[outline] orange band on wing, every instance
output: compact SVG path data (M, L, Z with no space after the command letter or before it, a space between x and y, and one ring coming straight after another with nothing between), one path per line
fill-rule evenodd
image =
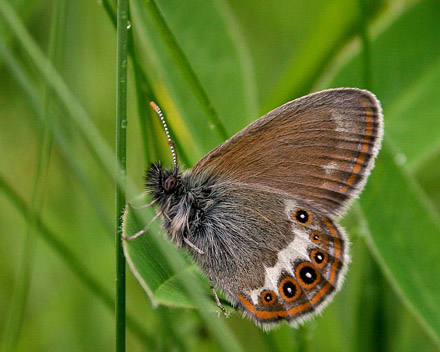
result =
M329 230L332 237L334 237L338 238L339 236L338 232L336 230L329 220L327 218L323 217L322 219L325 224Z
M254 314L258 318L262 320L267 320L279 318L285 318L289 315L290 316L296 315L312 307L312 305L316 305L322 298L333 286L336 276L336 272L339 262L336 258L332 265L329 281L315 294L311 300L300 305L296 306L292 308L287 311L283 310L275 311L265 311L257 310L253 304L247 299L242 295L238 292L237 296L240 300L247 310Z
M247 309L253 313L256 313L256 310L254 306L243 296L239 293L237 295L240 300L246 308Z
M341 242L339 238L339 235L336 229L327 218L322 218L324 223L327 227L329 229L330 233L333 238L333 242L334 250L333 256L337 258L340 258L341 254Z
M309 302L305 302L305 303L292 308L288 310L288 314L290 315L294 315L298 314L311 307L311 303Z
M288 315L295 315L300 313L311 307L311 302L306 302L300 305L296 306L292 308L287 311L283 310L277 311L264 311L256 310L252 303L239 293L237 295L240 300L247 309L251 312L255 314L257 318L264 320L279 318L284 318Z
M341 244L339 238L335 238L333 239L334 251L334 257L339 258L340 258L341 254Z
M256 310L252 303L239 293L237 295L240 300L246 308L248 310L254 314L258 318L262 320L267 320L279 318L284 318L288 316L293 316L303 312L319 302L320 299L331 289L332 285L328 283L319 290L311 300L300 305L296 306L292 308L287 311L283 310L277 311L264 311Z
M331 235L333 238L334 252L334 256L335 258L332 264L331 272L330 273L329 282L333 284L335 280L336 276L336 271L338 267L339 263L339 260L341 256L341 243L337 230L327 218L323 218L323 221L329 230Z
M322 297L332 286L330 283L327 283L327 284L323 286L311 300L312 305L313 304L316 304Z
M338 267L339 263L339 260L337 259L335 259L332 265L332 266L329 278L329 283L333 284L336 278L336 271Z
M259 319L267 320L268 319L272 319L280 317L284 317L287 315L287 311L260 311L256 310L253 304L242 295L238 292L237 296L246 308L247 309L251 312L255 314Z
M348 189L348 186L352 185L356 179L356 174L360 171L365 159L365 154L368 150L369 146L369 142L373 132L373 115L372 111L370 107L368 107L369 103L367 100L361 99L361 103L365 108L365 123L366 121L365 135L362 143L361 148L362 153L359 154L352 169L352 173L347 180L345 185L341 188L341 192L345 193Z

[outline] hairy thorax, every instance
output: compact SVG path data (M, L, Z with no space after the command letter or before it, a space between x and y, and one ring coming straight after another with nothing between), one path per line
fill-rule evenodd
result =
M271 260L277 258L276 252L285 247L292 238L282 237L280 233L289 231L290 225L287 220L282 217L284 213L284 202L272 193L249 185L233 183L192 174L191 170L177 175L178 185L173 192L167 194L162 186L163 180L173 176L165 170L157 169L153 172L162 173L160 183L150 171L148 184L154 197L159 203L159 211L162 215L162 224L170 239L179 247L186 247L194 259L214 282L225 290L232 292L240 287L254 288L262 285L264 278L257 274L266 267L275 265ZM254 231L263 228L268 232ZM156 188L151 188L154 179Z

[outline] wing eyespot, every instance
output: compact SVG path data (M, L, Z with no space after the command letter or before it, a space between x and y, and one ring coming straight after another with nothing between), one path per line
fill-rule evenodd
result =
M302 262L296 267L295 271L296 277L299 281L300 285L306 289L312 289L319 283L321 279L321 275L317 269L316 269L312 263L308 262Z
M329 248L329 240L327 235L321 234L323 233L316 231L312 231L309 237L309 240L320 248L326 250Z
M323 268L327 262L328 260L328 254L325 252L319 249L313 249L310 253L310 257L314 265L319 268Z
M312 216L310 212L304 209L300 208L297 208L292 211L291 215L294 221L300 224L301 225L305 226L309 225L312 221Z
M298 299L301 294L301 289L298 283L291 277L286 277L280 281L278 288L279 292L282 299L287 302L292 302Z
M310 235L310 239L312 242L316 244L320 244L322 242L323 238L323 236L317 231L313 231Z
M265 290L260 294L260 298L261 302L265 305L270 305L274 304L277 300L276 295L273 291L269 290Z

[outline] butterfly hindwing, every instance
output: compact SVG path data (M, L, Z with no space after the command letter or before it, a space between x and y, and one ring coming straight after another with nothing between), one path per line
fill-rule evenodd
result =
M264 326L280 320L286 320L294 324L304 319L313 312L319 311L339 287L348 261L347 242L344 234L334 222L330 213L283 193L250 185L226 182L212 186L210 197L216 202L207 201L210 206L204 208L204 224L188 238L192 243L202 250L204 254L193 253L196 260L219 288L225 293L232 303L239 307L256 322Z
M290 200L286 202L288 211L294 215L301 211L306 211L313 219L304 223L297 221L295 217L291 215L293 240L282 250L278 253L277 260L274 266L265 268L264 275L264 285L251 291L242 291L235 293L240 305L250 317L263 326L282 320L287 320L290 324L294 325L308 318L312 313L320 311L331 299L342 283L349 257L347 251L347 242L345 234L331 219L310 208L291 206L297 202Z

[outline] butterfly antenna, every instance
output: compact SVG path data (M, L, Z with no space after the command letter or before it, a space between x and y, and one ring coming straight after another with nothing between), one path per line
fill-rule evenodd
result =
M158 105L154 102L152 101L151 100L150 105L155 111L158 115L159 116L164 128L168 142L168 144L170 147L173 159L174 169L176 171L178 167L177 162L177 155L175 151L175 145L170 136L168 128L162 112Z

